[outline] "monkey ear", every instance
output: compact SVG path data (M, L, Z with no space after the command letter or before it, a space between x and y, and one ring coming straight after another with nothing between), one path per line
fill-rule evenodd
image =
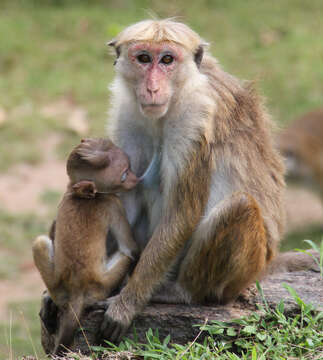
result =
M112 39L111 41L107 43L107 45L114 48L115 50L117 59L119 58L121 53L120 48L120 46L116 46L117 42L117 40L116 39ZM116 64L117 60L115 60L114 65Z
M199 68L203 58L204 50L204 45L200 44L194 55L194 60L198 68Z
M73 192L73 194L77 196L77 197L90 199L95 197L95 195L97 192L97 190L94 182L92 181L87 180L83 180L77 183L72 186Z
M107 43L108 46L115 47L117 40L115 39L113 39L108 42Z

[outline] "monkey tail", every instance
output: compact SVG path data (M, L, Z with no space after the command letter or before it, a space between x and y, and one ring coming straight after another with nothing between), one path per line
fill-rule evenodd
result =
M66 310L62 311L59 321L59 328L56 345L54 351L54 355L61 355L67 352L74 339L75 331L78 328L83 308L83 298L76 298L73 302L73 298L68 304Z

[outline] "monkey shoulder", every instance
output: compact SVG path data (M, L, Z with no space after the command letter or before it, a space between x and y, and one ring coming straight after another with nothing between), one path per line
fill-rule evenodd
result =
M111 216L125 216L125 212L124 207L121 200L119 196L115 194L111 194L113 195L109 196L109 200L107 202L108 211L111 213Z

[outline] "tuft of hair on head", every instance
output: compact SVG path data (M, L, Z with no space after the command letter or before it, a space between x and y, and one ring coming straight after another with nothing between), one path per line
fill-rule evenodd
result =
M109 139L97 138L90 138L86 139L82 139L80 144L72 151L68 159L67 164L67 172L70 177L76 171L81 168L85 168L89 166L92 166L96 168L100 168L105 167L109 165L110 161L108 154L110 149L114 147L114 145Z
M148 19L131 25L118 34L116 38L109 42L108 45L112 46L116 49L119 49L120 45L133 42L145 41L164 42L174 42L182 46L193 53L197 51L201 48L207 47L208 43L203 40L199 35L183 23L175 21L171 19L153 20Z

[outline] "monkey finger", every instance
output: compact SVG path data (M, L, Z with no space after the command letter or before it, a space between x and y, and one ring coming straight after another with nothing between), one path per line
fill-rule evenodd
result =
M112 318L106 315L104 317L103 323L102 321L100 332L101 330L101 337L105 339L110 340L110 338L118 324L116 321L112 320Z
M114 330L112 334L111 335L109 340L114 343L116 343L120 341L121 335L123 328L120 324L117 324L117 325Z
M105 310L107 309L109 305L108 301L104 300L105 301L99 301L93 304L92 304L88 307L89 309L94 311L95 310Z

